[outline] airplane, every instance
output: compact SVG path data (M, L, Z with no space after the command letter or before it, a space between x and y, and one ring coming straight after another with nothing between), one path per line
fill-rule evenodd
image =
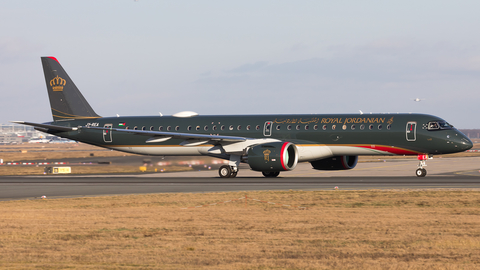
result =
M436 116L425 114L295 114L273 115L211 115L201 116L194 112L186 111L167 116L126 116L102 117L95 112L55 57L41 57L53 118L53 122L39 123L12 121L16 123L33 126L37 130L64 138L119 151L145 155L172 156L208 156L228 160L228 165L221 166L218 173L221 178L237 177L240 163L247 163L252 170L260 172L266 177L278 177L281 171L293 171L299 162L309 162L315 170L351 170L357 165L358 156L386 155L393 156L418 156L419 163L415 173L419 177L426 177L426 160L434 155L461 152L472 148L473 144L470 139L444 120Z

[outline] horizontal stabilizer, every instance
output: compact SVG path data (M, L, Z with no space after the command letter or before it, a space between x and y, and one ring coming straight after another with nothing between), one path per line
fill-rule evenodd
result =
M29 122L17 121L10 121L13 123L27 125L36 127L41 128L53 130L64 131L69 131L78 130L78 128L76 127L69 127L61 126L46 124L33 123Z

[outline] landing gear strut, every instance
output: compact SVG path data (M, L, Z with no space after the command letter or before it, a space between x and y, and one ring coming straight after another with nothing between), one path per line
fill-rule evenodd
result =
M419 164L417 169L416 172L417 177L425 177L427 173L426 169L422 168L428 165L426 165L426 160L428 159L428 155L418 155Z

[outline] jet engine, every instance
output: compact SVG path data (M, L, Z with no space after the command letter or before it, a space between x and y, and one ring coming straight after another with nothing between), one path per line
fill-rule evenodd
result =
M314 169L319 170L346 170L353 169L357 164L358 160L358 156L334 156L334 157L318 160L311 162L312 165Z
M288 142L275 142L271 143L268 143L257 145L248 149L248 163L253 171L257 171L268 172L272 172L287 171L292 170L296 167L298 160L298 150L296 146L292 143Z

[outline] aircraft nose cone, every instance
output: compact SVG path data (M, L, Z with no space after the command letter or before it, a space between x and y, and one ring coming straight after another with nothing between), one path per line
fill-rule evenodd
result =
M465 137L461 139L461 145L463 146L464 150L467 150L472 148L473 147L473 143L469 138L465 136Z
M460 133L456 141L459 148L464 151L472 148L473 147L473 143L468 137L463 134Z

